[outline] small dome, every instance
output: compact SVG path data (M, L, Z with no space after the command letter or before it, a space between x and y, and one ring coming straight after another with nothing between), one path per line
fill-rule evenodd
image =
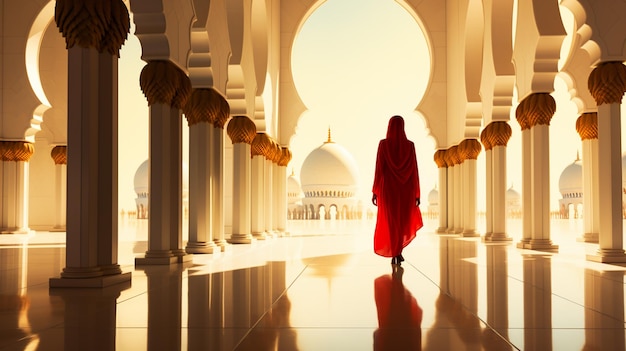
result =
M134 189L137 194L148 193L149 189L149 160L145 160L138 168L135 174L134 179Z
M136 194L149 193L149 175L150 167L149 158L140 165L136 171L134 178L134 189ZM183 162L182 167L182 178L183 198L186 198L188 196L189 184L188 180L189 176L189 168L186 162Z
M359 183L359 172L356 162L350 153L342 146L329 140L311 152L304 161L301 170L302 189L307 192L307 188L319 186L331 187L337 187L342 189L355 191Z
M582 162L578 157L575 161L564 169L559 179L559 189L562 195L564 196L568 194L582 194Z
M430 205L438 205L439 203L439 192L435 186L429 193L428 196L428 201Z
M301 193L302 191L300 183L298 179L293 172L288 178L287 181L288 196L290 200L292 199L296 200L300 198L301 197Z
M513 185L511 185L511 187L506 191L505 198L506 201L515 201L520 199L521 198L520 193L513 189Z

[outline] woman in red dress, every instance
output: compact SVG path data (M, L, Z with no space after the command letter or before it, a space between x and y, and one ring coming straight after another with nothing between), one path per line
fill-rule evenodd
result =
M399 264L403 261L402 250L416 237L416 231L424 225L419 207L420 201L420 189L417 163L414 143L407 139L404 128L404 119L400 116L392 116L389 122L386 139L381 140L378 148L372 198L373 205L378 206L377 220L374 237L374 253L386 257L392 257L392 264Z

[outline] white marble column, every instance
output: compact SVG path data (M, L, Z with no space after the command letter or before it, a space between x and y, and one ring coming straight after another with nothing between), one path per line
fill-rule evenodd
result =
M463 173L462 169L463 167L463 160L458 149L458 145L451 148L454 150L453 154L455 158L455 166L453 167L454 177L454 190L454 201L453 205L454 209L454 224L453 233L462 233L463 229L463 209L462 205L464 197L463 178L462 179Z
M447 233L454 233L455 223L456 218L455 213L455 207L456 193L458 189L456 188L455 173L455 167L457 167L455 159L456 159L454 155L453 156L454 150L452 147L446 150L446 155L448 166L447 170L448 188L448 199L447 203L448 213L448 222Z
M59 278L51 278L49 283L51 288L64 287L103 287L132 280L131 274L122 272L117 262L118 238L118 182L117 135L118 108L117 91L118 81L117 53L126 35L120 42L117 38L106 38L118 46L99 53L94 47L71 46L68 50L68 110L67 181L71 186L67 187L67 212L72 214L67 216L66 265ZM121 12L120 21L128 21L125 5L120 1L115 1L110 4ZM59 23L61 30L67 38L74 34L67 34ZM114 36L122 33L105 31Z
M191 85L188 77L183 71L171 62L167 61L149 61L142 71L140 79L141 87L147 98L150 107L149 128L149 158L150 162L149 183L148 246L145 256L136 258L136 265L168 265L173 263L191 261L191 256L186 254L182 247L182 119L181 110L191 93ZM164 79L163 72L167 72L168 79Z
M483 241L490 241L493 230L493 213L494 209L493 202L494 204L493 193L493 171L492 148L489 126L487 126L481 133L481 141L485 150L485 181L486 203L486 211L485 215L486 225L486 230L482 238Z
M621 103L626 87L626 66L620 62L603 62L592 71L589 78L589 89L598 107L598 163L599 173L598 180L599 186L598 191L599 201L602 206L599 218L599 248L595 254L586 256L588 260L607 263L626 263L626 256L623 246L623 212L621 130Z
M435 161L438 167L439 201L439 226L436 233L443 233L446 231L448 224L448 209L447 211L448 203L448 185L447 172L448 166L446 160L445 154L446 150L436 150L434 157Z
M479 141L475 139L464 139L459 146L459 150L463 156L463 192L464 196L463 209L463 229L462 236L467 237L474 237L479 235L476 231L477 203L477 176L476 161L482 147Z
M510 241L513 239L507 234L506 221L506 214L507 168L507 155L506 150L507 144L512 134L511 128L507 122L501 121L497 121L490 124L490 136L492 148L492 200L493 198L492 230L491 241Z
M265 217L264 221L265 227L265 231L269 237L276 237L277 234L274 230L274 211L277 211L274 207L274 201L273 182L274 178L273 171L273 164L272 157L269 153L265 158L264 175L264 201L265 211L264 209ZM272 149L275 149L275 146L272 146ZM275 152L274 150L269 152Z
M66 209L67 203L66 199L67 187L67 147L64 145L56 145L51 152L51 156L55 164L55 202L56 206L55 213L55 223L53 231L66 231Z
M516 118L521 127L522 151L522 238L517 245L518 248L525 248L530 241L531 237L531 227L532 223L531 210L532 209L531 202L531 181L530 174L531 170L530 139L530 133L527 116L522 109L522 106L518 105L516 112Z
M28 198L29 160L34 151L34 145L26 141L0 141L0 196L0 234L28 233L30 230L28 227Z
M260 240L264 240L268 238L268 234L266 231L266 216L265 212L269 209L265 200L266 173L265 169L266 165L265 155L272 144L270 137L264 131L256 134L252 142L251 147L252 162L251 167L251 231L253 236Z
M228 242L235 244L250 244L257 240L251 235L251 144L256 134L256 127L253 121L246 116L234 116L228 124L227 131L233 145L233 191L232 234Z
M292 157L291 151L286 147L281 147L281 157L278 166L278 179L277 208L278 215L277 222L277 229L283 236L288 236L287 225L288 200L287 177L287 166Z
M213 183L212 188L213 195L214 193L212 204L213 232L215 244L220 247L221 251L223 252L229 249L230 244L226 241L225 234L224 194L224 152L225 148L224 143L224 126L226 119L221 123L215 123L212 131L213 151L211 154L211 159L212 169L211 176Z
M585 161L582 163L583 173L583 218L584 232L577 240L582 242L599 243L599 216L600 210L598 198L599 185L598 178L599 174L598 157L598 137L597 114L596 112L583 113L577 120L576 128L581 138L582 146L582 159Z
M202 254L211 254L218 255L221 251L213 241L213 221L212 200L214 196L211 179L212 166L211 159L213 150L213 124L219 112L223 110L228 110L228 104L223 96L213 88L194 88L190 98L186 104L184 110L189 126L189 238L185 249L187 253Z

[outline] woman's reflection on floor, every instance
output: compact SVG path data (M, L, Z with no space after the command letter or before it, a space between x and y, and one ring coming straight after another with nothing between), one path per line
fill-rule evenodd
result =
M381 276L374 280L375 295L375 299L377 310L379 327L374 333L374 350L392 350L396 351L405 350L421 350L421 332L422 310L418 305L417 301L405 287L402 281L404 270L401 266L393 266L392 274Z

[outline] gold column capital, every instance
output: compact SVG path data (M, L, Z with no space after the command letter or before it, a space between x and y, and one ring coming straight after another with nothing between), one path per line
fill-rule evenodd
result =
M272 142L270 137L264 132L257 132L251 144L251 154L254 158L254 156L264 156L264 157L268 154L269 150L272 146Z
M519 111L521 115L525 116L529 128L539 125L549 125L552 118L556 110L556 103L553 97L548 93L533 93L525 98L519 105L516 114Z
M447 167L446 156L446 150L445 150L440 149L435 152L433 157L436 164L437 164L438 168L445 168Z
M56 145L51 151L51 156L54 161L55 165L66 165L67 163L67 146L65 145Z
M190 127L199 123L209 123L213 124L218 117L222 113L223 104L225 100L223 96L218 91L213 88L197 88L192 90L191 95L184 107L183 111Z
M453 166L459 164L463 162L462 156L460 154L458 145L454 145L448 149L448 157L449 164Z
M621 103L623 95L626 91L626 66L621 62L615 61L613 62L603 62L594 68L590 74L588 80L588 88L591 94L595 98L597 106L604 104Z
M490 143L492 147L499 146L507 146L508 142L512 135L512 130L510 126L507 122L503 121L495 121L486 126L489 130L489 135Z
M292 154L291 150L287 147L281 147L281 157L279 163L278 162L279 166L281 166L286 167L291 160L292 158Z
M227 132L232 141L233 144L242 143L251 144L254 139L256 135L256 125L249 117L242 115L232 117L227 127Z
M169 105L176 108L182 109L185 105L191 94L191 83L188 77L183 70L170 61L162 60L154 60L148 62L144 67L140 75L140 86L150 105L158 103Z
M588 112L580 115L576 122L576 130L579 134L582 140L598 139L598 117L596 112Z
M481 142L483 145L485 149L485 151L489 151L491 150L493 146L491 143L490 136L489 138L490 131L489 126L487 126L481 131L480 138Z
M28 162L34 152L34 144L26 141L0 141L0 161L24 162Z
M128 10L122 0L90 1L56 0L54 19L65 40L68 49L77 45L84 48L93 48L101 52L107 51L112 55L119 57L119 50L127 38L130 28L130 19Z
M481 143L476 139L469 139L464 139L459 145L458 149L460 154L463 161L468 160L476 160L482 148Z

